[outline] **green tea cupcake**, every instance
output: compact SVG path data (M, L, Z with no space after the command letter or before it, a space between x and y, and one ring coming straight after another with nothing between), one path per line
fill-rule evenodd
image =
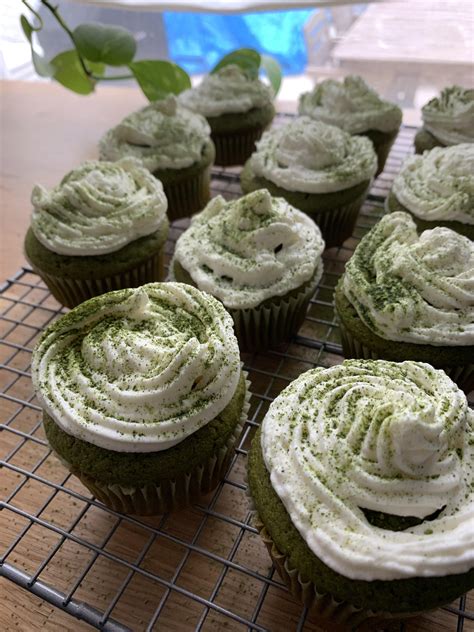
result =
M396 212L384 217L361 241L346 266L335 292L335 308L339 318L344 356L351 358L381 358L389 360L420 360L445 371L467 393L474 387L474 241L447 228L440 227L417 234L415 223L408 213Z
M423 126L417 133L415 137L415 152L420 154L435 147L442 147L464 143L474 143L474 89L467 89L454 85L443 90L439 96L430 100L422 109Z
M188 285L172 283L153 283L138 288L112 292L85 302L49 326L42 335L33 353L32 376L35 392L44 411L44 426L49 443L59 458L100 501L117 511L140 514L161 513L187 505L214 488L225 474L248 409L248 391L231 318L217 300Z
M107 132L99 142L100 159L113 161L129 156L139 158L147 169L162 182L168 201L168 215L171 221L188 216L203 208L210 198L210 170L214 161L215 149L210 137L210 128L204 118L179 106L175 96L170 96L164 100L153 102L140 110L129 115L118 125Z
M199 85L180 94L179 101L185 107L206 117L211 129L211 136L216 148L215 164L223 166L243 164L255 149L255 143L261 136L264 130L271 122L275 113L273 102L273 90L256 78L251 78L239 67L233 64L225 66L213 74L207 75Z
M285 126L267 131L257 145L257 149L243 169L241 176L242 189L246 193L265 187L274 196L283 197L293 206L308 214L320 228L327 247L340 246L352 233L360 210L377 168L377 158L371 142L365 137L352 136L336 127L305 117L295 119Z
M58 186L49 191L40 186L34 188L32 194L33 213L24 244L25 254L34 271L39 274L57 300L68 307L74 307L83 301L111 290L137 286L163 278L164 246L167 237L169 224L166 216L167 202L162 185L136 159L131 158L113 162L88 161L66 175Z
M316 614L354 630L362 621L375 617L403 617L444 605L474 587L474 551L472 544L474 513L474 412L468 408L466 397L445 374L424 363L358 360L325 369L317 368L302 374L284 390L270 406L250 449L248 465L249 490L257 516L257 525L279 573L291 592Z
M377 175L382 172L389 153L398 133L402 120L402 111L397 105L388 101L381 99L377 93L367 85L361 76L346 76L342 83L332 79L327 79L317 84L311 92L303 93L299 98L299 113L328 124L334 125L353 135L362 135L368 137L373 143L378 159Z
M443 225L474 240L474 144L465 143L444 148L437 147L420 155L412 156L406 159L399 174L395 177L390 194L387 199L387 210L392 211L405 211L411 213L419 229L424 230Z
M319 229L309 217L289 205L284 199L274 198L265 190L259 190L239 199L227 202L220 196L213 199L203 211L192 219L191 226L178 239L170 270L171 276L178 281L189 283L213 295L221 301L234 319L236 334L242 349L251 351L268 348L288 339L296 333L304 319L309 302L322 275L322 253L325 246Z

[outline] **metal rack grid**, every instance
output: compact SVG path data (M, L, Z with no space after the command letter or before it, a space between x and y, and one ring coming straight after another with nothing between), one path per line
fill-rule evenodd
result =
M328 250L324 256L325 272L298 335L291 342L266 353L243 356L252 384L252 407L227 475L216 490L197 505L180 513L147 518L122 515L99 504L79 482L69 474L49 450L41 425L41 413L32 391L29 373L31 350L41 330L63 312L39 278L25 267L0 287L0 395L2 471L1 485L4 495L0 515L0 539L6 545L1 558L0 574L68 613L102 630L282 630L321 630L320 624L288 594L281 582L252 523L245 495L245 459L250 440L273 398L299 373L315 366L330 366L343 360L332 304L333 287L360 238L380 217L385 196L404 156L412 150L413 129L402 129L383 173L374 183L352 237L341 248ZM377 630L433 631L474 630L474 596L472 592L451 605L404 623L388 623ZM212 184L213 193L230 199L241 194L237 169L214 170ZM178 234L187 226L185 220L173 224L167 248L168 259Z

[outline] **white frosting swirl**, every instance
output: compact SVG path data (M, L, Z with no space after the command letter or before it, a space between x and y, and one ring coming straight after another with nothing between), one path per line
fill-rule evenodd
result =
M474 143L474 89L466 89L456 85L446 88L441 92L440 96L432 99L422 108L422 117L425 129L438 139L443 145L453 145L461 143Z
M347 264L343 280L343 289L347 298L353 305L362 321L376 334L389 340L427 344L437 346L457 346L474 345L474 242L448 228L440 227L425 231L418 237L415 224L409 213L397 212L385 216L361 241Z
M182 441L217 416L234 396L241 371L238 345L233 330L233 321L219 301L188 285L175 283L153 283L134 289L118 290L87 301L74 309L47 328L33 353L32 378L37 396L44 409L66 433L103 448L121 452L147 452L164 450Z
M437 147L429 151L425 151L423 155L415 155L406 159L400 172L396 177L393 183L392 190L399 202L416 216L424 220L433 221L440 220L461 222L467 224L474 224L474 144L467 143L444 148Z
M236 309L253 308L269 298L284 295L315 277L315 286L322 274L322 255L324 244L319 228L307 215L289 205L283 198L273 198L266 189L262 189L251 193L237 200L227 202L220 196L213 199L201 213L193 217L190 228L181 235L177 242L174 257L188 272L198 287L220 299L226 307Z
M336 127L305 117L299 117L282 127L266 131L257 145L257 149L250 159L250 168L254 174L265 178L286 190L311 193L326 193L347 189L373 177L377 169L377 158L370 140L364 137L352 136Z
M198 86L182 92L179 96L179 100L182 105L206 117L213 117L228 113L238 113L247 112L254 108L262 108L272 103L273 99L272 89L261 82L258 78L252 79L238 66L233 64L225 66L216 72L206 76Z
M402 113L400 108L395 104L381 99L377 93L367 85L361 76L346 76L342 83L332 79L327 79L317 84L311 92L303 93L299 98L299 113L321 121L341 128L352 135L373 130L384 132L393 132L399 128L402 120Z
M136 159L130 158L115 163L109 162L88 161L67 174L59 185L49 191L38 185L34 187L31 198L34 207L31 224L35 236L46 248L58 254L76 256L98 255L117 251L132 241L157 231L166 223L167 201L161 182L154 178Z
M140 159L146 168L153 172L162 169L182 169L190 166L201 159L204 146L210 142L210 128L205 118L178 105L176 97L170 96L163 100L153 102L142 109L129 115L118 125L107 132L99 142L100 159L105 160L117 160L125 156L133 156Z
M317 368L300 375L271 405L262 425L261 445L264 459L274 489L287 510L293 523L313 553L332 569L346 577L366 581L450 575L469 571L474 565L474 413L468 409L465 396L443 371L436 371L428 364L409 362L362 361L358 360L325 369ZM392 515L425 518L442 509L437 517L401 531L392 531L371 525L361 509L368 509Z

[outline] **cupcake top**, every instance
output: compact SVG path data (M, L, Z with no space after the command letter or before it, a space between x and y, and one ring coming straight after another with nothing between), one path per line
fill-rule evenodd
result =
M100 255L116 251L135 240L159 230L166 222L167 201L161 183L133 157L115 162L87 161L67 174L58 186L49 191L39 185L34 187L31 198L33 209L31 225L36 238L47 248L57 254L75 256Z
M165 99L153 102L140 110L129 115L118 125L107 132L100 141L99 146L100 158L104 160L117 160L125 156L133 156L140 159L146 168L153 172L162 169L184 169L199 161L204 147L210 140L210 127L203 117L180 106L175 96L170 96Z
M442 226L417 234L416 226L409 213L395 212L386 216L362 239L351 258L347 263L342 283L344 293L367 327L382 338L390 340L438 346L474 345L474 241Z
M423 363L351 360L327 369L317 368L304 373L288 386L271 405L262 423L261 447L273 488L286 508L293 523L313 553L332 569L350 579L371 581L443 576L466 572L474 566L472 539L474 520L474 413L468 408L465 396L444 372ZM363 509L394 515L429 519L402 531L393 531L371 525Z
M400 172L396 177L393 183L392 190L396 197L408 210L421 219L431 221L441 220L446 221L456 221L468 224L474 224L474 144L465 143L444 148L437 147L420 155L409 156L404 163Z
M422 117L425 129L438 139L443 145L452 145L462 143L474 143L474 89L467 89L454 85L443 90L439 96L430 100L422 109Z
M260 141L256 143L257 149L250 159L250 166L254 174L265 178L288 191L294 191L312 193L325 193L343 190L369 180L373 177L377 169L377 157L370 140L364 137L352 136L338 128L306 117L299 117L282 127L272 129L264 133Z
M367 85L361 76L346 76L342 83L332 79L324 80L315 86L311 92L303 93L299 99L299 113L338 127L351 134L356 134L374 130L385 132L391 132L399 129L402 119L402 110L395 104L381 99L377 93Z
M318 281L322 273L321 255L325 246L319 228L308 216L291 206L282 198L273 198L265 188L251 193L237 200L227 202L220 196L213 199L202 212L193 217L190 228L181 235L177 242L174 257L189 273L198 287L219 298L227 308L240 309L253 308L269 298L284 295L308 281L316 274Z
M261 108L273 103L273 90L257 78L252 79L237 65L231 64L223 67L215 73L207 75L198 86L182 92L179 96L179 100L182 105L206 117L213 117L228 113L243 113L255 108Z
M236 390L241 370L238 345L233 330L233 321L219 301L188 285L175 283L152 283L136 289L126 289L108 293L82 303L46 329L34 350L32 364L32 379L37 396L44 409L66 433L100 447L114 451L147 452L164 450L182 441L217 416L229 403Z

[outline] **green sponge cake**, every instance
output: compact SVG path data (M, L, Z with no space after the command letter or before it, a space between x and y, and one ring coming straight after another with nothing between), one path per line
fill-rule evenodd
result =
M166 216L167 202L162 185L133 157L115 163L90 161L84 163L66 175L58 186L49 191L40 186L35 187L32 194L33 214L24 244L25 254L32 267L42 278L56 299L67 307L72 307L91 297L116 289L136 286L163 278L164 243L167 237L169 224Z
M210 198L210 169L214 161L215 149L210 137L210 127L203 117L179 106L176 97L170 96L165 99L151 103L142 109L127 116L120 124L106 132L99 143L100 159L113 161L129 156L140 159L145 167L158 179L162 182L168 201L168 216L173 220L188 216L202 208Z
M156 514L187 505L214 488L225 473L248 410L248 391L231 318L217 300L190 286L176 283L153 283L138 288L112 292L85 302L47 328L33 353L32 374L36 394L44 410L44 427L51 446L63 463L105 504L119 511L141 514Z
M449 228L474 240L474 143L464 143L444 148L437 147L420 155L415 155L406 159L399 174L395 178L387 202L387 210L392 211L401 211L410 212L420 231L441 226Z
M269 130L257 144L257 149L246 163L241 175L241 186L245 193L266 187L272 195L285 198L291 205L308 214L320 228L327 247L339 246L352 234L359 212L377 168L377 158L371 143L367 138L350 135L338 128L306 117L301 117L293 120L285 126Z
M206 117L212 132L211 136L216 148L216 164L222 166L243 164L255 149L255 143L261 136L264 130L271 122L275 113L273 102L273 91L256 77L251 77L239 66L230 64L205 77L199 85L183 92L179 96L180 103L191 110Z
M474 241L447 228L438 227L418 235L414 221L408 213L396 212L384 217L361 241L348 263L335 292L335 309L339 319L344 355L353 358L380 358L399 361L406 359L423 361L446 371L461 388L468 393L474 386Z
M248 463L248 482L258 528L279 572L292 593L322 618L331 618L351 629L370 617L407 616L444 605L474 587L474 552L471 541L474 510L474 412L468 408L466 397L445 374L424 363L353 360L328 369L316 368L300 375L272 403L252 443Z
M474 143L474 89L468 89L454 85L444 89L439 96L432 99L422 107L423 127L417 132L414 143L416 153L420 154L435 147L444 147L464 143Z
M378 162L377 175L382 172L391 147L398 133L402 119L402 111L397 105L383 99L372 89L365 82L360 76L346 76L342 82L331 79L326 79L317 84L312 91L302 94L299 99L299 114L336 126L351 134L363 135L370 139L377 154Z

